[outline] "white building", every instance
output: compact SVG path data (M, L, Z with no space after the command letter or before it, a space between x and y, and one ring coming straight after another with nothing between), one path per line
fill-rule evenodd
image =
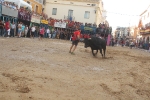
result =
M140 30L140 34L142 38L141 38L145 43L149 43L150 41L150 4L147 9L139 16L141 16L140 21L138 27L139 25Z
M61 19L65 20L67 19L75 21L85 23L83 24L88 23L94 24L94 23L98 25L99 23L103 23L105 20L106 16L105 14L107 13L103 13L104 9L103 11L103 4L102 0L46 0L46 3L44 12L49 15L47 16L50 17L57 19Z
M116 36L121 38L128 37L129 34L128 33L129 28L127 27L117 27L116 32Z

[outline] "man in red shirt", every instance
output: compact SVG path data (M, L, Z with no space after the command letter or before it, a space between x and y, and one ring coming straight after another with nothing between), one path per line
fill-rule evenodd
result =
M42 40L45 30L43 26L40 30L39 40Z
M74 33L73 33L73 37L72 37L72 46L70 47L70 50L69 53L74 54L74 52L78 44L80 38L80 33L81 32L80 29L76 29L76 31L74 31ZM74 47L74 48L73 48ZM72 50L73 49L73 50Z
M4 35L4 37L6 33L7 35L9 36L6 38L9 38L10 34L10 21L7 21L5 24L5 28L6 32Z

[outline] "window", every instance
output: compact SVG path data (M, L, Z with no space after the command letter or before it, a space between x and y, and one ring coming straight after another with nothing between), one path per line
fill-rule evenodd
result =
M57 13L57 8L53 8L52 11L52 15L56 15Z
M89 11L85 11L84 17L85 19L89 19L90 17L90 12Z
M27 1L28 4L31 4L29 3L31 2Z
M43 0L34 0L37 1L39 3L43 4Z
M38 6L36 4L35 12L38 13Z

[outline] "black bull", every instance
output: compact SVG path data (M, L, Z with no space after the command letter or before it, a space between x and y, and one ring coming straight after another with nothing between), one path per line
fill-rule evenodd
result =
M91 47L92 53L94 57L98 52L99 49L102 56L103 57L105 57L106 47L106 41L103 39L96 37L92 37L88 39L86 39L84 40L85 46L84 45L85 48L90 47ZM104 54L103 56L102 50L103 49ZM96 53L94 53L94 50L96 50Z

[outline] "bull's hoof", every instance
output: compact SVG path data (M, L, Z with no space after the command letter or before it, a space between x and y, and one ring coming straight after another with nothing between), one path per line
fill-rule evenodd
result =
M106 59L106 57L101 57L104 59Z

